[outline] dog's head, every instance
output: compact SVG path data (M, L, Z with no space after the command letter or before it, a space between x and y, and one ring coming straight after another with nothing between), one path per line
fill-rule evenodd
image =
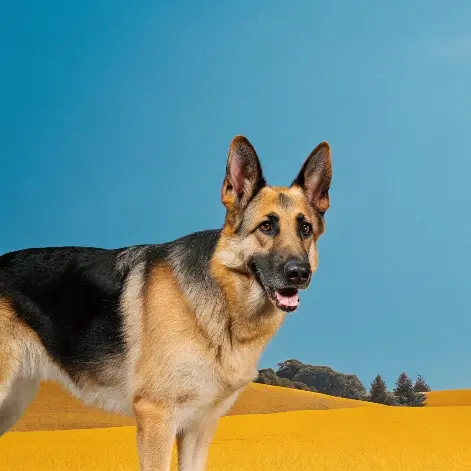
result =
M266 183L256 151L245 137L236 136L231 143L221 195L223 204L226 208L226 219L223 231L228 241L224 250L223 263L227 267L254 278L266 296L280 309L287 312L295 310L299 303L298 290L307 288L318 263L316 243L325 226L324 216L329 206L329 190L332 174L330 146L325 142L319 144L306 159L299 173L289 187L272 187Z

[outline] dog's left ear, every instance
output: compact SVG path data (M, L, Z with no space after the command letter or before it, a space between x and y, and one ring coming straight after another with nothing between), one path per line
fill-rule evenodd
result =
M322 213L326 212L330 205L329 196L329 191L332 175L332 166L330 145L326 142L322 142L313 150L304 163L298 175L292 185L300 186L304 190L311 205L318 211Z
M261 165L255 150L248 140L243 136L235 136L231 143L226 168L226 173L221 192L221 198L224 205L228 210L242 211L246 206L250 200L266 183L262 173Z

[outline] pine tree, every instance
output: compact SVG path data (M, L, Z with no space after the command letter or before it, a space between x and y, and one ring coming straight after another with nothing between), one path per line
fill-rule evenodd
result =
M397 398L399 405L405 406L409 405L414 402L414 390L412 381L405 372L402 372L396 382L396 386L394 390L394 393Z
M383 380L379 374L375 378L371 384L370 389L370 401L381 404L386 404L388 399L386 383Z
M414 392L411 400L409 404L408 405L412 407L421 407L425 405L426 399L426 395L422 392Z
M394 393L398 400L398 404L404 406L419 407L425 405L425 394L414 392L414 386L412 381L405 372L401 373L401 374L396 382L396 388L394 389Z
M425 381L421 375L419 375L414 385L414 391L417 392L427 392L431 391L431 388L430 387Z

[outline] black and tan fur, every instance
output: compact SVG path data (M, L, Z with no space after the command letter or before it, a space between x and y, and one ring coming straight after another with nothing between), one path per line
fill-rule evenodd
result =
M282 324L287 312L297 307L297 290L307 287L318 262L316 242L324 230L324 214L329 206L328 192L331 179L330 147L323 142L310 155L290 187L271 187L266 184L255 150L244 137L237 136L231 144L221 196L227 211L223 229L195 233L169 243L112 250L78 247L27 249L0 256L0 435L8 431L22 415L35 394L41 380L57 380L85 402L105 409L136 416L137 440L141 469L145 471L169 471L173 441L177 437L180 471L204 471L209 446L220 417L228 411L243 388L256 376L259 357L269 341Z

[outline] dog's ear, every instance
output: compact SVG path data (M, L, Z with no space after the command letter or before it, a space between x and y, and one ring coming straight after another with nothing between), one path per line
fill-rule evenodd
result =
M235 136L231 143L226 168L226 173L221 192L221 198L224 205L228 210L243 210L251 199L266 183L262 173L261 165L255 150L248 140L242 136Z
M332 174L331 151L328 142L322 142L313 150L304 163L298 175L292 185L300 186L304 191L311 205L322 214L326 212L330 205L329 196L329 190L331 182Z

